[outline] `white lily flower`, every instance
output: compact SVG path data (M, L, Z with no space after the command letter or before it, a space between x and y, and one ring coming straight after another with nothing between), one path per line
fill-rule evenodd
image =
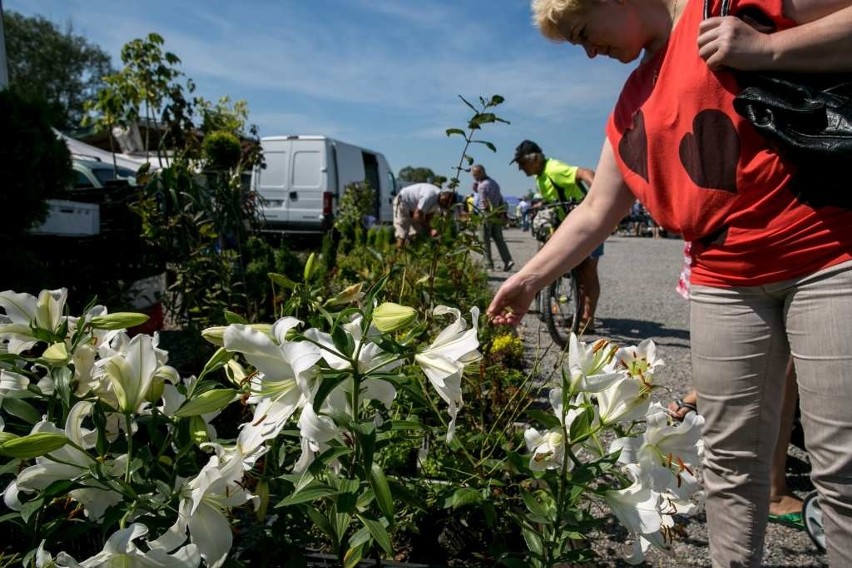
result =
M98 359L105 359L118 354L125 354L131 338L122 330L110 330L94 329L88 341L79 344L71 355L71 361L74 366L74 377L77 384L75 391L77 395L82 397L102 386L94 375L95 363ZM165 352L156 348L158 335L156 333L152 340L158 359L162 365L166 363L161 354ZM91 310L82 319L96 315L106 315L106 309L99 310L97 306ZM76 318L71 318L75 325L80 325Z
M557 469L562 467L565 457L567 440L565 438L566 432L569 432L573 421L582 411L577 408L569 408L563 415L562 388L553 388L549 394L549 399L555 415L563 426L558 428L553 428L543 433L534 428L529 428L524 432L524 437L527 448L531 455L529 467L534 471L542 471L548 469ZM573 463L569 463L569 468L573 467ZM574 403L580 400L575 398Z
M113 405L124 414L138 413L143 405L156 378L172 381L177 377L177 373L173 368L160 364L153 340L149 335L137 335L130 340L125 350L96 362L93 377L102 383L97 390L98 397L104 401ZM105 384L112 386L111 390L104 388Z
M36 568L56 568L56 564L51 554L44 550L45 540L42 540L36 551L35 560L35 564Z
M29 492L43 490L55 481L66 480L76 480L85 487L69 491L69 496L81 504L87 517L97 521L102 517L107 508L121 501L122 495L101 484L90 477L90 468L98 462L94 457L70 444L64 446L46 455L38 457L35 464L26 468L19 473L14 484L6 489L4 499L12 509L17 501L17 491ZM35 425L32 432L64 433L71 442L84 449L93 448L96 441L97 432L82 427L83 418L92 411L92 403L81 401L74 406L69 414L64 432L49 422L41 422ZM124 472L127 456L123 455L107 464L108 471L117 478Z
M185 546L171 554L158 549L153 549L147 552L141 551L133 541L142 537L148 533L148 528L138 522L126 528L118 530L110 536L101 552L94 556L80 563L70 556L63 552L58 554L55 564L58 568L108 568L112 567L131 568L194 568L200 565L201 559L197 547L192 544Z
M646 415L650 406L650 387L641 381L630 376L624 376L605 389L597 393L597 401L599 409L599 416L601 423L608 425L620 422L628 422L641 419Z
M524 433L524 437L527 448L531 454L529 465L530 469L534 471L543 471L549 469L557 469L562 467L564 459L565 449L565 441L563 432L559 429L551 429L541 434L536 428L528 428Z
M29 294L10 291L0 292L0 306L6 311L5 315L12 323L0 324L0 338L8 341L7 349L9 353L20 354L33 346L39 341L33 334L32 328L44 330L54 334L63 322L64 318L63 314L67 297L67 289L62 288L55 290L42 290L37 298Z
M183 486L177 522L163 535L150 543L151 549L166 552L173 550L185 542L188 530L190 539L209 567L218 568L225 562L233 541L230 524L225 512L232 507L239 506L251 501L257 502L257 498L241 486L244 471L240 460L232 460L222 463L218 456L211 456L208 462L197 475Z
M621 450L619 461L623 463L639 463L644 478L651 488L659 492L670 491L683 499L697 490L697 481L692 468L698 464L703 447L701 439L701 431L704 421L703 417L695 413L691 413L684 417L683 421L672 423L668 414L659 403L654 403L646 417L646 430L640 437L616 439L610 447L611 452Z
M26 393L30 382L29 378L23 375L10 371L0 369L0 402L11 393Z
M362 376L360 396L370 400L378 400L388 409L396 395L396 390L393 385L379 378L371 377L371 373L387 373L403 365L404 361L397 355L385 352L377 344L361 338L360 316L354 321L342 327L353 337L355 350L358 355L357 370ZM334 345L330 334L312 328L305 331L305 336L321 346L322 357L331 368L337 370L347 370L352 368L348 360L341 356ZM334 390L342 389L350 393L352 389L352 381L348 380Z
M420 366L430 382L444 401L448 404L448 413L451 418L447 434L447 442L451 441L454 435L457 413L463 405L461 386L461 378L466 365L479 359L478 322L479 310L476 306L471 309L472 328L468 329L459 309L439 306L433 310L434 315L452 314L456 317L455 321L442 331L429 347L415 356L415 360Z
M634 482L629 486L623 489L606 491L602 496L617 518L636 540L634 547L633 554L625 558L631 563L640 563L650 543L662 549L667 549L671 542L671 533L670 529L673 523L670 515L663 515L660 510L661 496L658 492L654 491L642 481L638 464L629 464L623 469Z
M653 375L658 368L664 366L664 361L657 357L655 343L650 339L646 339L637 346L632 346L619 349L615 356L618 363L619 367L624 368L631 376L636 378L647 384L651 384Z
M306 405L302 410L298 425L300 430L302 454L294 467L294 472L302 472L312 463L316 455L329 448L329 442L335 439L343 442L343 433L330 417L316 414L311 405Z
M206 442L200 445L201 449L212 448L222 464L235 460L240 462L244 471L253 469L258 459L270 449L265 444L267 439L263 434L261 429L248 422L240 424L240 431L234 446L224 446L217 442Z
M576 334L572 333L569 339L568 366L568 371L570 378L570 391L575 392L586 392L593 393L598 392L610 386L622 376L614 367L616 346L605 340L598 340L590 346L580 340Z
M313 383L316 374L314 367L321 357L319 348L308 342L292 342L284 339L288 331L301 323L294 318L283 318L273 325L273 336L282 343L276 344L270 336L245 325L231 325L225 330L223 338L225 348L229 351L241 353L258 371L251 379L251 396L248 401L257 405L252 423L267 440L278 435L288 419L300 408L309 402L316 387Z

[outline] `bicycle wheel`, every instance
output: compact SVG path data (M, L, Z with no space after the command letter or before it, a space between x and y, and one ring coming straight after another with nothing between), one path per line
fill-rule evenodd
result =
M582 300L578 292L577 280L569 272L555 281L548 289L542 311L548 331L554 342L563 348L567 345L571 332L576 333L579 327L582 310Z
M819 504L817 492L814 491L805 497L803 502L802 515L806 531L815 545L820 551L825 552L825 536L823 528L822 515L821 508Z

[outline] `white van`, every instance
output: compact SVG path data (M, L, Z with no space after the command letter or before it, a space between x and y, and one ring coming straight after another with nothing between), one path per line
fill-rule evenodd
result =
M385 157L380 153L322 136L289 135L261 138L263 165L253 170L251 187L261 198L261 210L266 231L297 233L323 233L330 228L336 215L341 197L347 185L366 180L377 193L373 214L379 222L392 223L392 200L397 191L396 179Z

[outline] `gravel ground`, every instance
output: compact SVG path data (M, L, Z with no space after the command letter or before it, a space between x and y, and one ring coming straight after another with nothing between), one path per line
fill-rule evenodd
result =
M689 349L688 304L675 291L682 261L682 243L679 239L612 236L606 241L605 255L598 264L602 290L596 317L597 334L585 337L586 342L604 337L622 345L636 344L647 337L653 339L667 366L655 378L666 388L656 390L653 397L664 405L689 391L691 380ZM805 532L771 524L767 530L763 563L768 567L828 567L826 556L816 549ZM684 537L676 543L671 556L654 550L648 554L646 566L674 567L710 565L705 519L703 513L686 520ZM529 314L518 329L526 343L529 362L541 359L540 368L544 374L559 364L560 354L550 339L546 329L535 314ZM595 548L603 558L597 565L611 567L628 565L618 559L625 534L613 522L604 533L593 538ZM516 229L508 229L503 234L518 268L536 253L537 244L530 234ZM811 489L807 476L806 455L791 445L788 475L793 489L802 496ZM495 271L488 278L495 289L506 279L507 273Z

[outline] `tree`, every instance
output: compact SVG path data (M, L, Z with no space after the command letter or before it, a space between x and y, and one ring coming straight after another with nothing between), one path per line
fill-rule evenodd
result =
M58 196L73 183L73 177L70 154L65 143L54 134L46 118L46 112L42 104L30 101L11 91L3 90L0 95L0 171L4 172L2 189L0 189L0 210L7 212L0 226L0 237L5 238L19 235L45 219L48 210L46 199Z
M432 182L435 177L435 173L431 169L423 167L418 167L406 166L399 171L398 180L409 183L427 183Z
M49 106L52 125L61 130L78 128L85 114L83 102L93 98L103 84L102 78L113 71L109 55L98 46L90 44L83 36L75 35L69 24L63 32L51 22L39 16L30 18L15 12L4 12L3 18L11 88L29 100L43 99Z

